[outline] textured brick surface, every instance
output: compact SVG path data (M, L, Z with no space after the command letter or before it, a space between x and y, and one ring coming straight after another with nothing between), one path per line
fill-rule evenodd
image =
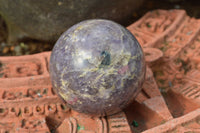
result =
M195 113L191 113L189 116L194 116L190 120L187 114L195 110L198 115L198 109L200 106L200 89L199 85L200 81L199 78L200 74L199 67L199 63L200 29L200 20L188 17L184 11L180 10L162 11L164 10L156 10L148 13L142 18L137 22L129 26L128 28L137 38L142 45L145 52L145 48L157 48L161 50L164 55L157 60L152 63L148 63L152 70L154 74L155 79L161 92L162 92L170 112L173 117L182 117L170 121L165 124L160 123L164 125L153 128L157 130L148 130L144 132L200 132L199 129L200 126L198 120L197 120L199 116L195 115ZM160 102L154 102L155 107ZM184 124L184 123L191 123L186 126ZM162 54L156 54L160 56ZM160 110L154 108L156 110Z
M176 132L200 132L199 108L200 106L200 67L199 63L200 59L200 20L188 17L184 11L180 10L172 10L168 11L162 10L157 10L148 13L137 22L127 27L136 37L141 44L145 54L147 65L146 69L147 71L143 89L134 102L122 112L111 116L100 118L95 118L72 111L66 106L60 100L53 91L50 80L48 66L51 52L46 52L38 54L32 55L13 57L0 57L0 133L12 132L21 133L32 132L45 133L49 132L66 133L125 133L138 132L153 133Z
M200 131L200 109L198 109L190 113L179 118L174 119L169 121L164 124L154 128L144 131L143 133L199 133Z

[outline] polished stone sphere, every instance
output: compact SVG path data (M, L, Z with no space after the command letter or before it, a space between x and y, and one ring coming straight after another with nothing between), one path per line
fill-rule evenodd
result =
M129 104L130 104L141 90L141 87L144 80L145 72L145 66L144 55L141 46L132 34L122 26L112 21L99 19L95 19L93 20L89 20L83 21L73 26L63 33L56 43L53 49L50 60L50 74L53 87L56 92L66 103L71 108L76 111L96 116L102 116L114 114L124 109Z

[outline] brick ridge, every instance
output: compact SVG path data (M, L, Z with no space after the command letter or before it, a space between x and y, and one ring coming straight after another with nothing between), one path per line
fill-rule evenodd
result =
M200 108L198 109L196 109L196 110L189 113L185 115L178 118L173 118L175 119L170 120L165 123L161 125L147 130L141 133L161 133L168 132L172 130L178 126L188 122L189 121L195 120L196 118L200 116Z

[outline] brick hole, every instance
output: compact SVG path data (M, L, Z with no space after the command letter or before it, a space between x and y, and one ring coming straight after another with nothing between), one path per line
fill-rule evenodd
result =
M39 89L35 91L35 95L36 93L38 97L42 97L42 94L40 89Z
M15 112L15 108L11 108L11 112Z
M0 108L0 114L5 112L5 109L4 108Z
M55 92L53 88L51 88L52 94L55 95Z
M60 106L62 110L66 110L67 108L68 107L62 104Z
M43 90L43 94L45 94L45 96L48 92L48 88L44 88Z
M4 74L4 78L8 78L7 74Z
M24 73L26 69L27 68L24 68L20 67L19 69L18 67L16 71L19 73Z
M28 107L25 107L24 109L24 113L28 114L29 112L29 111Z
M24 118L21 122L21 127L23 128L25 126L26 120Z
M51 111L52 111L53 108L49 105L48 106L48 110Z
M22 113L20 108L19 111L17 115L18 117L21 116Z
M37 113L38 111L39 113L42 109L38 106L36 108Z
M4 133L11 133L9 131L5 131Z

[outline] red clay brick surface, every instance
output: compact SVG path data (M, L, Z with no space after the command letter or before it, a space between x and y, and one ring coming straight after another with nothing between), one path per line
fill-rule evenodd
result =
M78 113L70 109L57 97L52 88L49 76L48 64L51 52L48 52L32 55L13 57L0 57L0 133L48 133L52 132L63 133L122 133L141 132L148 133L193 132L197 133L200 132L200 81L200 48L200 20L188 17L184 10L172 10L168 11L162 10L157 10L148 13L137 22L127 27L136 37L142 46L145 54L147 65L146 69L147 71L143 89L134 102L122 112L114 115L100 118L96 118L83 114Z

